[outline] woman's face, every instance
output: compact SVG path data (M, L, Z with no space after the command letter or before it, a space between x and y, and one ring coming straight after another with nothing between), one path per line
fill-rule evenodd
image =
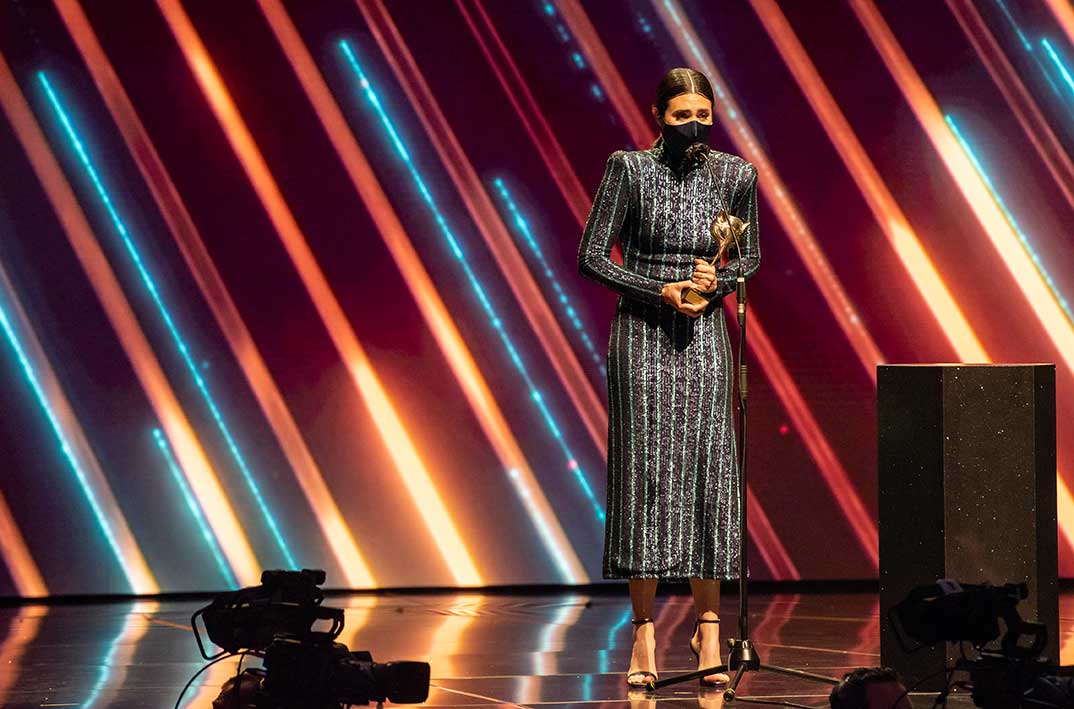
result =
M694 93L685 93L675 96L670 100L662 117L658 114L656 106L651 106L654 117L666 124L675 125L695 120L708 125L712 125L712 102L702 94Z

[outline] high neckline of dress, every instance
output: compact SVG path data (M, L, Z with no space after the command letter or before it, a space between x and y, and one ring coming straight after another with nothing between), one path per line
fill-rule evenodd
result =
M647 150L657 161L666 166L674 173L678 175L683 175L691 171L696 167L700 167L700 165L692 165L684 170L682 165L673 165L668 158L668 152L662 141L659 141Z

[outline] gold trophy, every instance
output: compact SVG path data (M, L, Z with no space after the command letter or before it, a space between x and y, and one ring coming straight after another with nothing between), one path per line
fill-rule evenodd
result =
M710 232L719 245L717 253L709 263L713 265L718 264L725 251L733 244L738 248L738 241L740 236L750 224L729 213L724 209L720 209L710 227ZM681 301L692 304L704 304L709 302L705 295L691 286L685 290Z

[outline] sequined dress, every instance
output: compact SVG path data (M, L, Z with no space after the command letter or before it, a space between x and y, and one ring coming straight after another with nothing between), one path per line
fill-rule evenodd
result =
M718 273L718 286L702 316L695 320L662 303L661 288L665 283L691 279L694 257L711 258L718 248L708 228L720 207L748 222L741 262L748 279L760 264L755 166L737 156L712 149L707 163L678 172L668 165L661 145L647 150L614 152L609 159L583 232L578 257L580 273L620 293L611 327L607 360L609 411L607 509L603 564L604 578L737 578L739 567L738 475L732 402L733 366L731 345L721 305L722 296L734 291L740 260L734 257ZM623 267L611 260L609 253L618 238L624 258Z

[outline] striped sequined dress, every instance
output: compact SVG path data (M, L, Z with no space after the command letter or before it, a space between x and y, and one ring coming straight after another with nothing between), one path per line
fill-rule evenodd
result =
M718 273L718 287L702 316L692 319L661 302L661 288L666 283L691 279L694 257L711 258L718 248L708 229L720 207L749 223L740 262L748 279L760 263L755 166L740 157L712 149L705 164L675 172L666 162L661 145L645 151L616 151L610 156L583 233L578 256L580 273L620 293L610 332L607 367L609 409L607 507L603 565L604 578L737 578L739 569L738 475L732 402L733 359L720 300L734 289L740 261L734 257ZM614 241L619 240L624 260L622 267L609 258Z

